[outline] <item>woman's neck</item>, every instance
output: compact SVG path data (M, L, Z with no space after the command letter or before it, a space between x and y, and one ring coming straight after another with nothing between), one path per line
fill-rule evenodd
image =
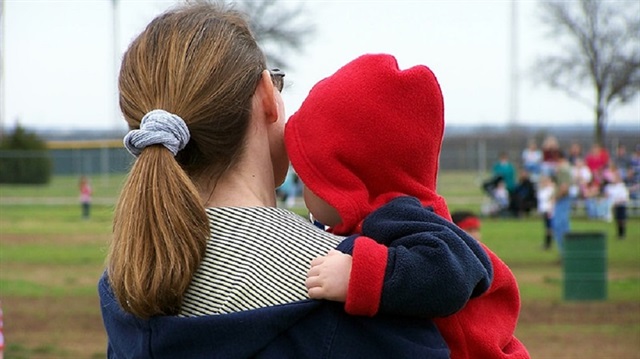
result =
M202 199L206 207L276 207L275 188L273 184L273 177L269 178L257 171L231 171L217 181L214 188L210 185L209 190L201 192Z
M249 151L255 155L250 156L246 156L238 163L226 171L215 183L210 177L199 180L200 195L206 207L276 207L276 202L274 176L270 158L267 151ZM260 154L266 152L266 156Z

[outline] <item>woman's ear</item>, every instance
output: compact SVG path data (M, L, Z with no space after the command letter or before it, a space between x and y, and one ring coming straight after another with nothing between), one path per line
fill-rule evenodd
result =
M270 74L268 70L264 70L261 75L260 81L256 90L257 94L261 103L262 110L264 114L265 118L269 123L275 123L278 119L278 106L276 96L276 90L273 85Z

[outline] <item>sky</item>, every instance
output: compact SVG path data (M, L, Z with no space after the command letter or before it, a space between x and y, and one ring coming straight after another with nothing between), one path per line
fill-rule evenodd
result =
M531 69L536 57L559 51L557 43L546 35L539 21L537 2L533 0L515 0L516 32L512 31L512 2L505 0L354 0L348 1L312 0L304 2L307 18L315 24L316 31L302 52L289 54L291 68L286 69L284 99L288 115L296 111L313 85L359 55L367 53L388 53L397 57L401 69L421 64L431 68L438 78L444 95L446 123L452 125L556 125L594 124L593 110L590 106L535 81ZM75 130L125 130L126 126L117 107L116 92L117 66L127 46L152 18L176 3L168 0L119 0L115 42L112 0L4 0L3 49L4 54L3 81L4 94L1 125L12 129L16 123L31 129ZM640 96L636 96L631 104L613 108L609 124L640 124ZM297 6L301 0L280 0L283 6ZM512 34L516 34L516 46L512 48ZM583 94L590 95L588 86Z

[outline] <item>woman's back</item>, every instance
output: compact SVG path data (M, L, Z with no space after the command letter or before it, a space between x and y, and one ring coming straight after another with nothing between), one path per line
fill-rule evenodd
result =
M208 242L205 256L185 294L180 314L186 316L229 313L283 304L308 299L307 291L304 284L311 260L320 255L324 255L339 244L344 238L332 235L319 229L300 216L285 209L269 207L219 207L206 209L210 222L211 236Z

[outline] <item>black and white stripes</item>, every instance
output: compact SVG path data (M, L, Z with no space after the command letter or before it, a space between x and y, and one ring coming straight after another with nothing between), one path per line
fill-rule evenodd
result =
M269 207L222 207L206 209L210 222L211 235L207 245L206 254L189 287L185 294L180 314L184 316L194 316L235 312L288 303L308 298L304 283L311 260L317 256L325 254L343 239L320 230L301 217L287 210Z

